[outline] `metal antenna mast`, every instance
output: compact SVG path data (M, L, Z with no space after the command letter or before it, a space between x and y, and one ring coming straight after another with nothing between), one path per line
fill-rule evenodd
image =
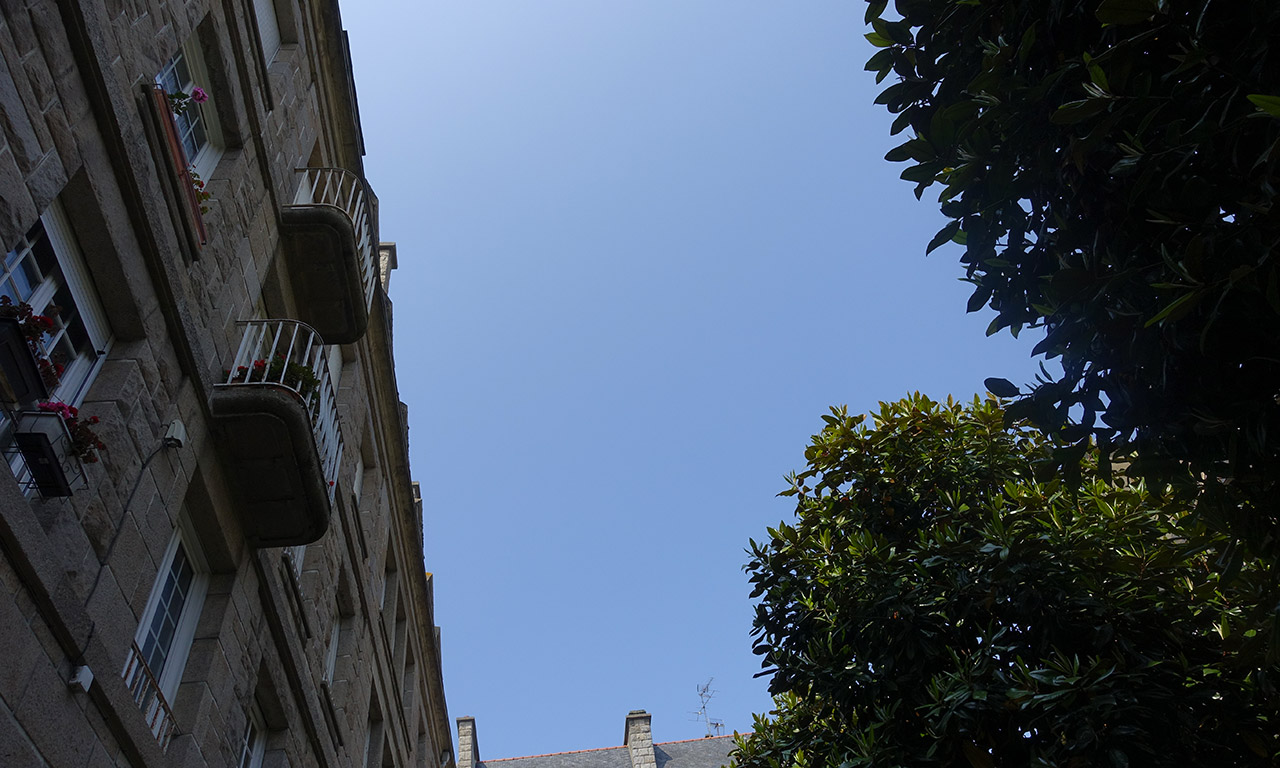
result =
M706 683L696 686L700 703L699 709L693 712L695 720L703 723L706 729L706 736L708 737L720 735L725 727L723 721L712 718L708 715L708 704L717 692L710 687L714 679L710 677Z

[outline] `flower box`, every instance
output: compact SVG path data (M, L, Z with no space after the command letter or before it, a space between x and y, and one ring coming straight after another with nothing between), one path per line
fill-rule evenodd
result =
M5 399L20 406L26 406L48 397L48 391L41 371L19 320L15 318L0 318L0 373L4 380L0 393Z
M71 495L76 484L83 479L83 469L79 456L74 452L72 438L65 421L58 412L40 411L22 411L17 414L14 436L14 442L26 466L25 474L19 473L20 480L25 479L28 488L33 488L46 497L62 497Z

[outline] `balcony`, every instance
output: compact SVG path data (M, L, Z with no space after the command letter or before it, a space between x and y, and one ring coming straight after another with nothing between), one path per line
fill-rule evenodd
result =
M296 170L297 188L293 203L284 207L281 225L285 257L298 317L319 332L329 343L344 344L356 342L365 332L378 271L370 194L364 181L357 175L340 168L303 168Z
M291 320L242 320L244 331L237 353L212 393L211 406L222 453L229 466L247 539L257 547L283 547L309 543L320 538L327 529L335 490L334 485L343 450L334 393L327 365L327 350L319 333L304 323Z

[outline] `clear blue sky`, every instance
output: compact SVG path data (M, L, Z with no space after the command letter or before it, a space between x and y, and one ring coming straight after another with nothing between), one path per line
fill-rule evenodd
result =
M863 38L863 3L846 0L348 0L343 9L352 44L370 180L381 200L381 236L398 242L400 267L392 281L399 383L410 410L412 464L426 501L426 567L433 572L450 716L476 715L482 757L492 758L618 745L628 709L649 709L657 741L698 737L696 684L715 677L711 714L739 731L770 704L748 637L752 612L743 565L748 540L792 513L792 505L775 497L831 403L863 411L913 390L970 397L993 375L1028 382L1035 371L1027 340L983 336L990 312L967 315L956 250L922 253L943 221L932 196L919 203L883 154L896 143L864 62L873 51Z

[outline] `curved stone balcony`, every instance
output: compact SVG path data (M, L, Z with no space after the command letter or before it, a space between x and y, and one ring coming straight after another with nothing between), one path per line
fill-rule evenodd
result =
M283 209L281 221L282 239L289 278L299 318L317 330L329 343L344 344L356 342L365 332L378 271L371 195L364 180L357 175L341 168L301 168L296 170L297 188L293 202Z
M309 543L320 538L327 530L343 446L338 424L335 396L327 364L327 350L319 333L304 323L292 320L272 319L241 321L244 331L237 353L212 393L211 404L221 451L229 469L247 539L257 547L281 547Z

